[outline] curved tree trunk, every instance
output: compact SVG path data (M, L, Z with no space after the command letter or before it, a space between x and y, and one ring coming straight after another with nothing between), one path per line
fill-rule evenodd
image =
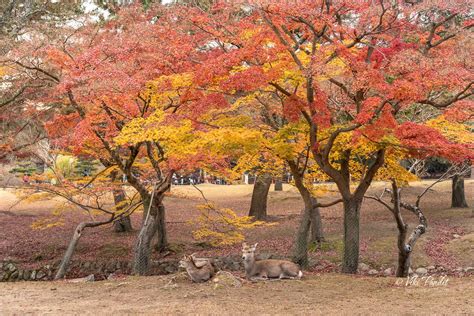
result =
M87 227L96 227L107 224L113 221L113 217L108 220L100 222L82 222L78 224L71 239L67 249L63 257L57 272L54 278L56 280L63 278L66 274L69 263L72 256L79 240L82 235L83 230Z
M455 175L452 179L452 198L451 207L454 208L466 208L468 207L465 196L464 183L464 179L463 177L459 175Z
M323 238L322 226L320 214L317 206L317 199L311 195L308 189L304 185L302 176L294 163L290 162L289 163L295 182L295 184L303 200L305 206L302 215L296 237L294 249L294 261L304 267L308 265L308 238L311 228L311 241L315 241L320 242Z
M359 256L359 246L360 214L361 202L353 199L348 200L344 199L343 203L344 207L344 248L342 272L347 273L353 274L357 273Z
M271 185L272 179L271 175L267 174L257 175L254 186L251 200L251 204L249 212L249 216L253 216L257 220L265 220L267 216L267 202L269 190Z

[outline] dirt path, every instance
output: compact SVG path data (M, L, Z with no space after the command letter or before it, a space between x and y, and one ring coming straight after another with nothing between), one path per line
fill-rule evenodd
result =
M165 287L171 277L130 277L120 280L89 283L39 282L0 283L0 314L4 315L32 313L37 314L162 314L302 314L433 314L474 314L474 277L458 278L450 278L445 286L430 287L421 282L416 286L396 285L396 278L375 278L346 276L335 274L326 274L321 276L312 276L300 281L279 281L252 283L245 282L242 287L236 288L228 287L214 288L214 284L192 284L187 281L179 281L174 287Z

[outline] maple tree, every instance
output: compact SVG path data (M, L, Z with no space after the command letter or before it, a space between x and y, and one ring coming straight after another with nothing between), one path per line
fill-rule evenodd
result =
M227 100L219 94L203 92L195 89L191 70L196 61L205 57L196 47L200 46L182 26L171 9L161 6L145 12L139 5L121 9L118 16L103 25L87 25L80 29L75 29L46 46L36 47L29 56L11 57L20 67L33 70L45 77L52 83L42 90L38 100L54 105L55 115L46 120L45 128L53 145L74 154L100 160L107 169L112 180L120 173L125 175L127 181L140 195L144 211L144 220L139 233L135 249L134 272L140 274L147 272L153 238L158 234L157 250L163 251L168 244L165 221L164 196L169 189L173 174L177 171L193 171L201 164L212 170L226 169L232 156L242 152L258 140L258 135L246 129L241 117L230 118L219 111L227 106ZM118 184L111 181L108 188L114 192L120 188Z
M258 1L246 6L217 4L210 13L194 12L190 21L196 26L196 33L206 37L215 44L197 80L202 84L233 94L271 94L282 101L279 107L270 108L270 117L275 113L292 122L302 122L307 125L306 132L312 157L320 169L336 183L342 197L335 202L342 202L344 207L344 247L343 272L353 273L357 271L359 252L359 228L360 208L365 193L379 171L383 167L390 152L401 148L410 155L422 157L443 156L456 161L470 158L472 150L467 146L452 142L434 128L421 121L402 119L408 110L416 117L416 108L432 108L455 115L457 108L472 108L472 77L469 54L472 43L468 35L471 27L470 8L468 1L457 1L446 4L441 1L380 1L376 3L356 1L324 1L291 3L279 2L270 4ZM356 162L360 162L361 168L352 169ZM342 138L343 147L335 148Z
M42 117L48 137L56 147L73 154L99 160L110 171L108 188L120 195L114 180L122 174L139 195L143 205L144 218L135 248L134 273L143 274L147 271L153 237L158 235L157 250L164 250L167 240L163 201L175 172L193 171L199 166L231 177L232 173L257 168L263 173L281 172L283 164L288 164L305 205L296 241L296 260L304 264L307 260L307 237L311 230L311 240L321 241L323 237L319 207L342 203L344 207L344 272L355 273L358 265L360 208L366 192L374 179L387 179L394 175L411 177L399 164L399 158L441 156L460 163L472 158L472 144L449 136L447 125L442 128L419 113L428 108L450 119L461 117L472 108L472 77L468 52L472 45L467 1L458 1L447 6L440 1L380 1L376 3L340 0L293 3L255 3L248 5L217 3L202 8L194 6L152 6L147 11L136 5L121 9L116 17L104 22L65 31L44 46L44 37L34 38L8 54L10 65L43 83L30 98L48 105L46 113L36 102L28 108L32 114L48 113ZM335 181L341 197L325 205L317 201L318 191L312 184L316 178ZM239 161L233 171L228 168L231 161Z

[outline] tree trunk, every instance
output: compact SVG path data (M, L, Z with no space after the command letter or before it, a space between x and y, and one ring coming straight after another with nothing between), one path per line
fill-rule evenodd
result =
M305 205L296 237L294 249L294 261L304 267L308 266L308 237L311 227L311 241L321 241L323 237L322 227L320 214L317 206L317 199L313 197L309 191L305 186L303 182L303 176L301 175L293 162L288 162L295 181L295 184L303 200Z
M165 208L163 204L158 205L158 214L157 219L155 225L155 227L157 239L155 246L155 250L159 252L163 252L167 248L168 244L166 224L165 215Z
M409 273L410 264L411 258L411 252L408 252L404 250L399 250L398 265L396 273L397 278L398 277L407 277Z
M108 220L100 222L83 222L77 225L77 226L71 239L67 249L64 255L57 272L54 279L56 280L64 278L71 258L74 252L76 247L79 240L82 235L83 230L87 227L96 227L110 223L113 219L113 217Z
M465 196L464 187L464 179L463 177L459 175L455 175L452 179L452 200L451 207L454 208L466 208L468 207Z
M249 216L253 216L257 220L265 220L267 216L267 202L269 190L271 185L272 179L271 175L267 174L257 176L254 186L251 200L251 204L249 212Z
M312 206L310 214L311 228L310 243L317 242L315 243L320 243L324 240L322 224L321 216L320 214L319 207L316 206L317 202L314 198L312 200L313 206Z
M344 206L344 247L343 262L342 271L345 273L349 273L353 274L357 273L359 256L359 230L360 212L361 202L353 199L347 200L345 198L343 202Z
M276 179L275 182L274 187L274 191L283 191L283 181L280 179Z
M113 228L114 232L120 233L123 232L128 232L132 231L132 227L131 220L129 216L125 216L120 219L114 222L113 224ZM116 207L116 211L119 212L123 210L125 206L124 202L126 198L124 190L122 188L118 189L114 189L113 191L114 201Z
M126 199L125 191L123 189L121 185L119 188L113 188L113 194L116 212L120 212L126 207L124 202ZM123 232L128 232L132 231L132 226L131 221L129 216L124 216L118 220L113 223L113 230L118 233ZM112 171L110 176L112 182L116 182L118 177L118 171Z
M310 201L309 203L305 201L305 205L300 222L296 236L293 259L298 264L302 267L308 267L308 236L311 224L310 214L311 212L312 204Z
M138 236L137 241L135 245L134 251L133 274L140 275L146 275L149 270L149 265L151 253L151 244L154 236L156 232L155 224L156 220L156 216L152 216L150 215L147 221L143 225Z
M163 196L156 196L151 202L151 198L147 199L149 202L144 205L146 211L148 209L150 201L152 204L149 213L145 211L146 214L145 219L139 233L134 250L133 273L139 275L146 275L149 270L149 265L152 248L152 242L155 235L158 234L158 246L163 250L167 244L167 239L164 220L164 207L162 203Z
M78 242L82 234L82 232L85 227L84 223L80 223L76 228L65 253L59 267L54 279L57 280L62 278L65 276L71 257L74 252Z

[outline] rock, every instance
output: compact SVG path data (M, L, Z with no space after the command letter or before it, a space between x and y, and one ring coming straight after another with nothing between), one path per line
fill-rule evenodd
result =
M23 280L23 276L24 272L23 270L20 270L18 276L18 280Z
M236 271L240 270L241 266L240 267L240 262L234 262L231 267L231 270Z
M23 280L28 281L30 278L30 271L28 270L24 270L23 273Z
M35 279L36 281L36 272L37 274L36 270L33 270L30 275L30 280L34 281Z
M257 260L267 260L272 258L273 256L272 254L268 253L259 253L261 254L257 255Z
M459 267L453 270L456 272L462 272L464 269L461 267Z
M17 270L16 266L12 263L11 262L6 265L6 270L12 272Z
M393 271L392 272L392 268L388 268L384 270L383 273L385 276L389 276L392 275Z
M374 269L372 269L368 271L368 274L371 275L377 275L378 273L378 271Z
M224 257L223 257L222 261L224 265L229 266L227 265L232 265L234 261L232 257L228 256Z
M13 281L17 280L17 279L19 275L19 271L17 270L16 270L12 273L11 274L9 278L9 281Z
M453 237L456 239L458 239L462 237L458 234L453 234Z
M117 279L116 274L114 273L112 273L108 275L107 280L113 280Z
M225 287L241 287L242 283L240 279L236 277L231 273L226 271L219 271L212 280L214 284L214 289Z
M91 265L91 263L90 262L86 262L83 264L83 268L86 269L90 269Z
M91 274L86 277L73 279L68 280L68 282L75 283L93 282L95 281L95 279L94 274Z
M115 270L121 270L121 263L120 262L116 262L115 266Z
M95 281L95 279L94 274L92 274L88 275L86 278L85 276L85 281L87 282L91 282Z
M464 272L469 273L473 273L474 271L474 267L466 267L464 270Z
M38 271L36 275L36 279L39 280L43 279L46 275L43 271Z
M435 266L428 266L427 269L430 270L435 270L436 269Z
M172 274L170 273L175 273L177 270L173 265L169 264L167 265L166 265L164 269L165 271L166 272Z
M429 271L425 268L421 267L418 268L414 271L418 274L423 275L427 273Z
M369 271L370 269L370 268L367 264L363 263L359 263L358 268L361 271L366 272L364 271Z

